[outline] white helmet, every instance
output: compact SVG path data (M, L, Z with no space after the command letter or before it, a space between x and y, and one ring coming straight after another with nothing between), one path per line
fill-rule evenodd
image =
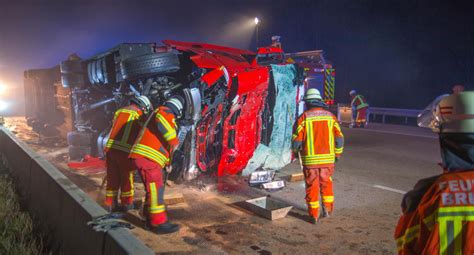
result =
M181 118L183 113L183 108L184 108L183 104L183 100L182 98L178 96L174 96L167 100L165 104L166 105L171 108L175 108L171 110L174 110L176 114L177 119L178 118Z
M354 90L352 90L348 93L351 95L355 95L357 93L356 90L352 89Z
M152 109L152 105L148 97L141 95L143 96L136 96L131 99L131 102L133 102L139 106L145 114L149 113Z
M304 97L304 101L318 100L322 100L321 94L320 94L319 90L314 88L311 88L307 90Z
M468 92L462 92L458 94L454 94L450 96L443 98L439 103L436 109L435 116L435 124L432 131L443 133L474 133L474 91L470 91Z

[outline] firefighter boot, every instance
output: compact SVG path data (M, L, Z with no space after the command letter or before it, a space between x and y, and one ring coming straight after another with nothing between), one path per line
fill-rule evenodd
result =
M331 216L331 214L329 212L325 211L324 211L322 216L323 218L327 218Z
M318 222L318 219L313 217L311 217L310 222L310 223L315 224L319 223Z
M113 201L111 205L107 205L106 203L105 208L108 213L110 213L114 212L118 210L118 203L117 201Z
M327 208L325 208L327 207L323 205L322 210L322 218L327 218L331 216L331 212L329 212Z
M121 209L122 212L128 212L130 210L136 209L135 208L134 204L125 204L123 205L122 205L120 209Z
M178 224L173 224L168 221L164 223L152 228L152 232L156 233L157 234L168 234L176 232L180 229L180 225Z

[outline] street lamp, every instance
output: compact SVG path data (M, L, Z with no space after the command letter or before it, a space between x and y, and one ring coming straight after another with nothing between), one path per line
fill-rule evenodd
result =
M260 22L258 17L255 17L254 20L255 25L256 37L256 47L258 50L258 26L259 22Z

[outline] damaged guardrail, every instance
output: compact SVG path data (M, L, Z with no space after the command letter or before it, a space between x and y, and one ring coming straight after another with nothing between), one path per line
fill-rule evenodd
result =
M37 227L47 238L47 242L51 244L51 250L67 254L155 254L126 229L113 229L105 233L95 232L87 223L95 218L106 215L108 213L50 163L18 139L4 127L0 125L0 155L7 165L13 178L23 204L33 217Z

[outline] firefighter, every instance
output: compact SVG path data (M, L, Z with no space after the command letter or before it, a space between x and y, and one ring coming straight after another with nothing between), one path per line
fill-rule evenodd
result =
M177 136L177 129L176 120L181 118L183 110L183 99L179 97L172 97L161 106L154 110L147 120L131 150L130 157L135 168L139 171L145 187L146 197L144 207L144 214L147 220L147 226L154 232L158 234L165 234L175 232L179 230L179 225L170 223L167 218L164 202L164 168L170 165L172 156L179 143Z
M280 43L281 36L278 36L276 35L271 37L272 42L271 47L280 48L280 49L282 48L281 41Z
M325 108L328 106L323 102L319 90L311 88L307 91L304 98L307 109L300 117L297 122L293 136L293 151L300 153L300 157L306 184L306 199L311 220L313 224L317 223L319 216L321 202L323 211L323 217L327 217L331 215L334 208L333 204L334 200L332 177L337 159L342 155L343 149L344 138L339 125L335 116ZM322 199L320 200L320 193Z
M115 112L112 128L109 134L109 138L105 146L107 171L106 178L107 182L105 203L106 209L110 212L118 209L118 193L120 188L120 199L122 209L126 211L133 208L133 198L134 194L133 185L133 179L134 169L128 157L131 148L140 130L140 123L142 116L150 111L152 106L149 100L146 96L139 96L130 99L130 105L120 109Z
M353 122L351 126L358 128L356 127L364 128L367 122L367 118L369 106L364 97L356 92L355 90L351 90L350 92L351 100L351 104L353 116Z
M453 94L457 94L463 92L465 89L464 85L460 84L457 84L452 87Z
M474 92L470 91L451 95L441 100L437 107L435 118L436 124L432 129L439 134L443 172L439 175L420 180L404 197L402 203L402 213L395 231L395 236L399 254L474 254Z

